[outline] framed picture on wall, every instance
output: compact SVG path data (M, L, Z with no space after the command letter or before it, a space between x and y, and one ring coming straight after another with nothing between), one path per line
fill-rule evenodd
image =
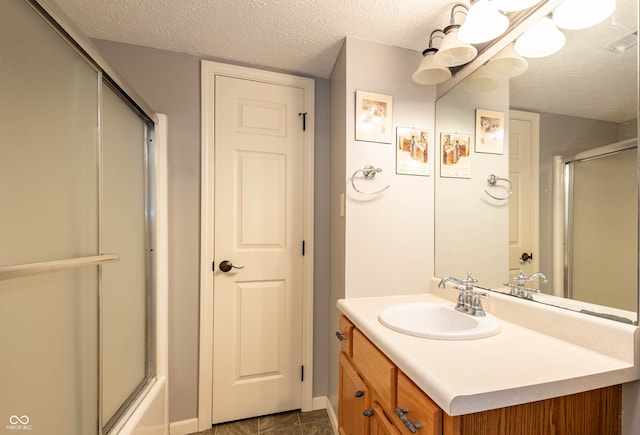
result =
M470 135L454 133L443 133L441 133L440 151L441 149L440 174L441 177L463 178L471 178L471 149L470 145L471 139Z
M392 96L363 91L356 91L355 122L355 139L359 141L365 141L391 144L393 139L392 122Z
M430 130L402 127L396 127L396 174L426 176L430 175L429 163L430 141Z
M504 113L500 112L478 109L476 109L476 126L475 151L479 153L504 154Z

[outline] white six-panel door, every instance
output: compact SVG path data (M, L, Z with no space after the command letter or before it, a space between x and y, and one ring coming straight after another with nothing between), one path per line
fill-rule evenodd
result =
M299 88L217 75L215 82L215 234L213 364L213 423L221 422L301 408L302 329L303 215L303 138L302 119L298 114L303 112L303 91ZM238 267L225 272L219 265L225 260Z

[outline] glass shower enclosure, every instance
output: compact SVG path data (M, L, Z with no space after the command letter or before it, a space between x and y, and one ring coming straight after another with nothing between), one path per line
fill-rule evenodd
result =
M108 433L154 374L154 208L151 164L154 123L52 19L34 0L1 0L0 11L0 435L15 433L81 435Z

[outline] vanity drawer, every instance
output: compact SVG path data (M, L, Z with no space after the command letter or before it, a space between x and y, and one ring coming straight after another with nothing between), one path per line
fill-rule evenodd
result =
M412 424L419 424L420 428L414 433L421 435L425 435L440 434L442 430L442 410L420 389L403 373L398 371L398 379L397 406L398 410L403 412L404 416ZM394 423L399 429L402 434L412 434L407 424L403 423L398 415Z
M339 329L336 335L340 341L341 351L345 353L350 359L353 355L352 346L352 338L353 334L354 326L345 316L340 316L339 321Z
M354 329L352 334L353 338L353 361L358 370L362 375L364 379L376 392L381 404L389 410L394 410L396 401L396 376L397 370L395 365L368 340L358 329Z

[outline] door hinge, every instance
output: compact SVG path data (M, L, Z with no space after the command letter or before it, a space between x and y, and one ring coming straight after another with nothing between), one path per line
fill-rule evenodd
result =
M302 364L301 369L301 380L303 383L304 379L304 367Z
M303 239L302 244L302 256L305 256L305 242Z
M216 272L215 271L215 262L212 262L212 271Z
M301 112L297 115L300 116L302 116L303 124L303 131L306 131L306 120L307 112Z

